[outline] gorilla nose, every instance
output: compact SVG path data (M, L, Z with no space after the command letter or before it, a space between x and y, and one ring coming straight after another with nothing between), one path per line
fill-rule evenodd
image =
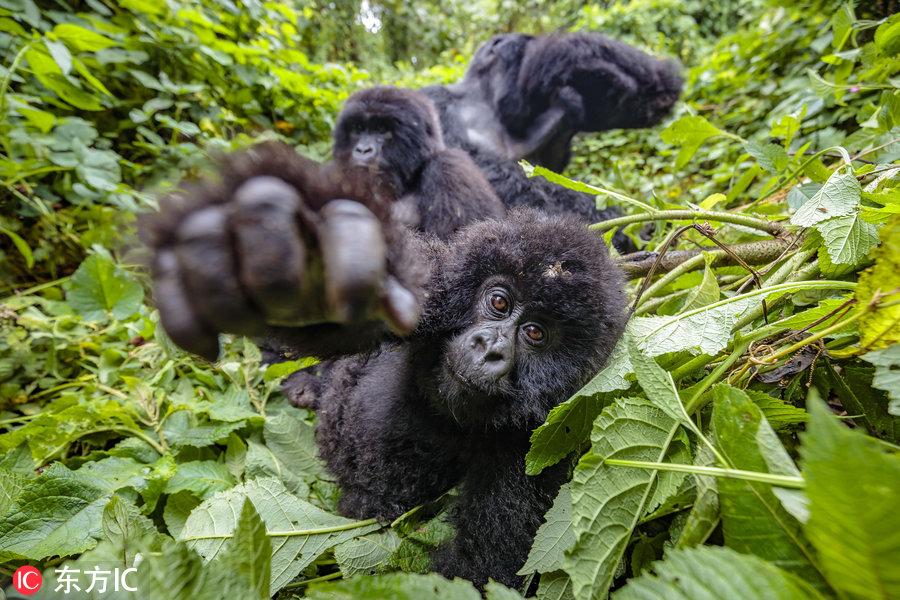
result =
M374 145L367 143L359 143L354 149L354 153L355 157L365 159L370 158L374 151Z
M514 360L513 346L510 340L493 329L486 329L475 332L470 339L470 344L477 357L478 367L487 376L494 379L499 379L511 371Z

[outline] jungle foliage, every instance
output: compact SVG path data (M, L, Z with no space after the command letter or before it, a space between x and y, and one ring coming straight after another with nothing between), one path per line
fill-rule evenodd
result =
M415 3L386 2L72 1L0 0L0 583L23 563L41 566L45 585L34 598L53 598L58 568L130 567L139 555L139 598L481 598L469 583L428 574L428 551L453 534L442 518L446 497L413 510L391 524L346 519L334 513L338 491L315 454L313 414L287 406L278 382L315 359L265 366L251 341L231 337L215 365L177 351L159 327L133 232L135 214L154 209L156 194L208 167L208 157L270 136L285 139L310 155L327 157L330 130L343 99L357 87L381 81L413 86L458 79L471 50L492 31L594 29L684 61L688 89L674 116L657 130L619 131L581 137L565 177L523 163L526 171L596 195L597 202L619 205L626 216L594 227L608 236L618 225L649 251L705 250L667 272L650 265L630 271L635 314L610 364L534 432L526 466L531 474L574 456L573 477L554 503L521 571L528 583L522 591L488 585L488 599L703 598L896 598L900 596L900 55L900 21L893 2L640 0L594 4L575 2ZM123 591L73 593L72 598L136 597Z

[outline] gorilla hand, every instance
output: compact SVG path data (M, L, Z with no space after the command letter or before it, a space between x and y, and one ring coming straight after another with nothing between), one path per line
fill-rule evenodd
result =
M346 324L382 320L396 333L408 333L418 323L420 300L402 282L389 255L403 242L403 233L392 226L378 183L361 172L338 172L333 167L306 160L284 145L266 144L226 159L222 172L223 183L182 190L164 200L161 211L144 224L143 232L153 251L153 277L155 297L164 329L179 346L211 360L218 355L217 333L262 334L270 325L295 328L324 323Z

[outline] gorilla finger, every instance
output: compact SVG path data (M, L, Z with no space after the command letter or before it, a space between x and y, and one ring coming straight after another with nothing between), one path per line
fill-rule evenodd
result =
M385 282L381 297L381 302L386 321L391 330L400 335L406 335L413 331L418 323L421 313L420 303L413 293L408 290L393 277L389 276Z
M206 327L195 313L181 284L176 255L170 250L160 250L157 254L154 266L154 294L162 325L167 334L179 347L212 361L217 358L219 350L217 335Z
M187 291L191 304L204 320L217 331L251 335L262 333L263 321L257 310L244 295L235 273L237 261L229 238L226 213L218 207L207 207L191 214L185 219L178 232L178 244L176 252L182 283Z
M269 176L251 178L234 193L235 211L231 216L235 238L235 243L239 259L240 279L250 296L270 319L285 321L293 318L301 307L300 296L306 253L297 222L297 214L300 208L300 199L296 190L281 179Z
M375 215L361 203L348 200L333 200L324 206L320 213L323 219L318 231L325 276L325 294L334 319L338 322L350 322L363 320L372 315L377 307L374 301L379 297L381 286L385 276L387 250L380 224Z

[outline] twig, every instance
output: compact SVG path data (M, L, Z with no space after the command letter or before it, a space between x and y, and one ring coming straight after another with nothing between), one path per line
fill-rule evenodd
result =
M656 253L642 254L637 258L629 258L629 254L619 259L618 264L629 280L646 275L658 260L655 272L669 272L690 260L701 256L704 251L713 255L713 265L718 266L737 264L733 257L724 251L709 247L708 249L670 251L660 258ZM767 264L779 258L790 245L788 241L780 238L776 239L730 245L731 252L749 265L756 265ZM701 268L704 264L702 258L695 263L696 268Z
M762 231L777 237L783 234L787 230L781 223L760 218L728 212L712 211L678 210L665 210L648 213L641 213L604 221L590 225L591 229L602 232L635 223L664 220L685 220L689 221L706 220L741 225Z

